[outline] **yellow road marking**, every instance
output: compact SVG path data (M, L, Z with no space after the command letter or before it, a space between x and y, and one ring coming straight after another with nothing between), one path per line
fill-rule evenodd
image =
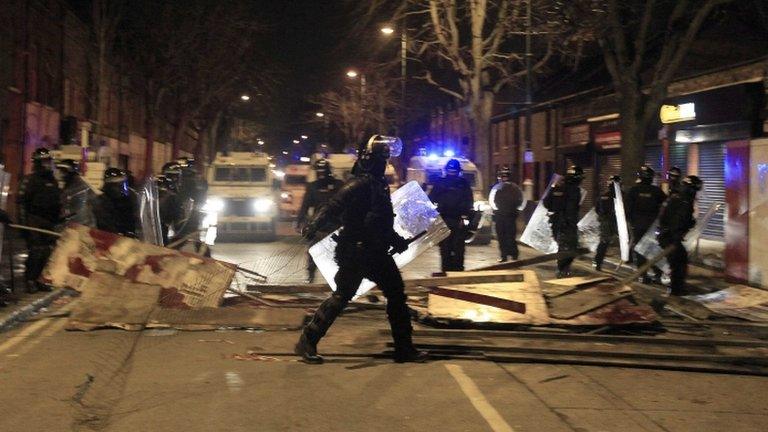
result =
M46 338L51 336L57 332L64 328L67 323L67 319L57 319L59 320L48 319L54 324L47 328L43 331L37 336L33 338L27 343L19 347L18 350L13 353L13 357L19 357L23 355L29 351L43 340Z
M35 322L25 327L17 334L11 337L3 343L0 343L0 354L2 354L20 343L30 339L35 333L56 321L50 318L46 318ZM75 301L74 301L62 307L59 311L62 312L69 311L74 305ZM61 319L61 322L66 323L66 319ZM45 333L49 336L48 332Z
M453 364L445 364L445 366L456 382L478 412L483 417L494 432L516 432L503 418L484 396L472 379L467 375L459 365Z

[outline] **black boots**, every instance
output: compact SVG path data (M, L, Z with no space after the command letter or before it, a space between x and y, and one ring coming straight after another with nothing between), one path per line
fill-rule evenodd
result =
M428 352L418 350L411 345L403 348L396 347L393 356L393 360L397 363L404 363L408 362L421 363L428 361L429 357Z
M323 357L318 354L317 353L316 343L311 342L307 336L305 332L303 332L299 340L295 346L295 353L300 356L305 363L312 364L322 364L324 360Z
M321 364L323 361L323 357L317 354L317 344L326 333L337 317L339 316L348 302L338 295L333 295L325 300L316 311L311 321L304 329L300 338L295 347L295 353L302 357L303 361L310 364Z

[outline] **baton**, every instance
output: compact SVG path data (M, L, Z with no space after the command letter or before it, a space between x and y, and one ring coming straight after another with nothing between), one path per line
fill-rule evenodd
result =
M428 232L427 230L426 230L406 240L406 243L408 246L419 239L425 236ZM394 255L394 252L390 252L389 255Z

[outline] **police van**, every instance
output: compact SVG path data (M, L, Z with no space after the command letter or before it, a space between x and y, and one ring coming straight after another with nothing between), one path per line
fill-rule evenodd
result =
M292 221L296 219L301 206L310 174L312 170L310 165L305 163L303 164L290 164L285 166L279 174L282 178L280 181L280 202L279 207L280 215L280 219L284 221Z
M482 213L480 226L469 244L485 245L490 243L492 236L491 228L492 220L492 214L486 196L483 180L481 174L474 163L466 158L458 157L440 157L432 154L431 156L414 156L410 159L406 174L406 182L417 181L429 193L436 180L442 177L444 168L449 160L456 159L461 164L463 177L469 182L473 190L474 210Z
M208 197L203 210L206 214L206 223L217 227L218 240L238 239L274 240L279 212L277 194L279 183L272 168L267 154L260 152L235 152L223 153L219 152L208 168L207 177L209 186Z

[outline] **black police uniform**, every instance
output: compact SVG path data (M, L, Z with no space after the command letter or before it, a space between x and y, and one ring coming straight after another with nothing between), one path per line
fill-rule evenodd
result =
M137 197L130 191L128 196L124 196L117 198L111 197L104 193L98 196L94 210L97 228L101 230L129 237L136 237L137 221L136 209L138 208L137 203Z
M300 209L298 214L297 225L302 226L306 223L310 208L317 214L341 188L344 183L340 180L328 176L324 178L316 180L306 185L305 192ZM310 243L310 247L334 230L338 227L331 222L322 227L318 227L318 232L315 237ZM314 280L317 267L309 253L307 253L307 264L308 278L310 282Z
M685 281L687 276L688 254L682 242L686 234L695 225L693 197L679 190L672 194L662 207L659 219L659 229L657 237L660 246L664 248L674 245L675 249L666 257L671 269L670 280L671 294L676 295L685 295Z
M17 200L21 224L48 230L54 230L61 221L62 211L62 194L52 171L44 168L35 168L34 172L22 179ZM25 276L28 283L34 284L39 288L46 288L36 283L49 258L56 241L55 237L41 233L25 231L25 236L28 246L28 257L26 263Z
M436 181L429 195L430 200L437 205L437 209L443 219L450 230L450 235L439 244L441 259L441 268L443 272L452 271L464 271L465 240L467 239L468 231L464 221L468 219L473 209L474 200L470 183L464 178L457 175L448 175Z
M600 226L600 241L595 252L594 263L596 269L600 271L609 246L616 238L618 234L617 224L615 212L615 190L612 182L605 191L601 194L596 204L595 208Z
M521 190L515 183L504 181L500 181L492 187L491 200L491 205L493 209L493 219L495 226L496 234L499 246L501 261L505 261L509 257L516 261L519 256L519 252L516 240L517 232L517 219L519 212L519 208L523 201L523 194Z
M158 187L158 204L161 229L163 240L163 244L167 245L169 241L168 235L170 227L174 224L178 214L178 209L177 196L175 191L168 187Z
M384 178L377 178L368 174L361 174L346 183L315 216L305 231L316 232L336 219L343 226L337 237L335 258L340 267L334 279L338 289L317 309L312 320L305 328L302 338L315 346L355 294L362 280L366 278L376 283L387 299L386 311L391 328L396 353L413 349L411 339L412 330L402 278L393 258L388 253L390 247L398 251L405 251L408 243L393 230L394 216L388 185Z
M579 210L581 199L581 190L577 183L566 179L554 185L545 199L543 204L551 213L549 217L553 234L558 246L558 252L567 252L576 250L578 246L578 227ZM557 259L558 277L570 275L570 267L574 259L574 257Z
M658 216L661 206L666 199L666 195L659 187L652 184L646 180L633 186L627 193L625 207L628 221L630 225L632 240L631 250L634 250L634 246L639 242ZM634 251L635 265L640 267L648 260L640 254ZM660 276L660 271L655 269L658 278ZM645 282L648 282L648 278L644 277Z

